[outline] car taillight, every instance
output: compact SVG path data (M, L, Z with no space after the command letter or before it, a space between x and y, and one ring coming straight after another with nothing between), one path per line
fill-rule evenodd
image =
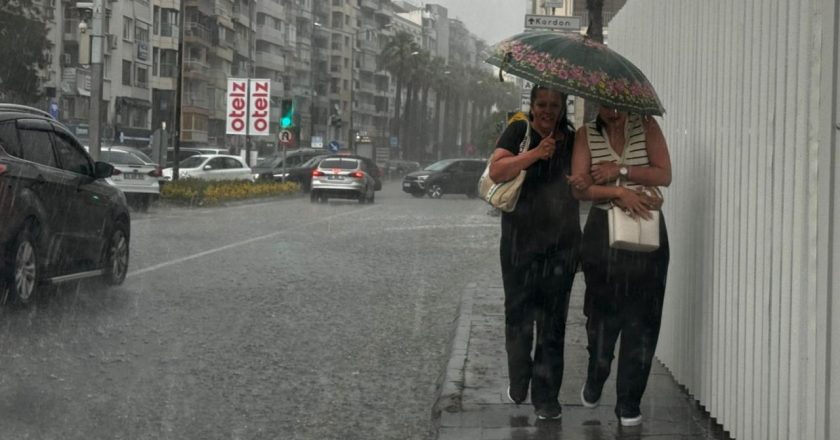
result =
M361 172L355 171L357 172L354 172L350 173L350 177L360 179L364 177L364 174Z
M7 167L5 164L0 164L0 175L5 174L8 168Z
M118 169L114 167L112 174L110 175L119 175L123 173Z
M148 175L152 177L162 177L162 172L161 168L156 166L154 170L149 172Z
M325 173L319 170L313 170L312 175L312 177L320 177L325 175Z

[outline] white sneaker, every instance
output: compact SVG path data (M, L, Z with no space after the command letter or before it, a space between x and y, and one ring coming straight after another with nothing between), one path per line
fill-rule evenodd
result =
M640 413L638 416L634 417L620 417L620 422L621 426L627 427L636 426L640 425L642 422L642 416Z

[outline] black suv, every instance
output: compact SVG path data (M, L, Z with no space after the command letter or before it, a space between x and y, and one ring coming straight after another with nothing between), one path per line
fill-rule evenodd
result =
M439 198L446 194L465 194L470 198L477 197L477 189L478 181L486 166L486 161L478 159L447 159L429 165L425 169L407 174L404 178L402 185L403 191L417 197L422 197L426 193L432 198Z
M101 275L108 284L122 284L127 273L129 255L130 219L125 197L121 191L105 181L113 172L113 166L103 162L93 162L74 136L62 125L52 119L48 113L29 107L0 103L0 213L0 294L0 303L6 301L26 303L37 293L39 286Z

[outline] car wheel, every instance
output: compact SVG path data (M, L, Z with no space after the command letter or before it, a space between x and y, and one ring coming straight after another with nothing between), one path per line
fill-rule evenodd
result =
M370 195L368 199L368 203L373 204L375 201L375 191L371 191Z
M123 283L126 277L129 261L129 240L126 231L126 226L121 222L115 223L115 225L108 240L107 245L105 263L106 264L104 276L105 282L110 285L119 285Z
M422 192L412 192L411 195L416 198L422 198L425 194Z
M441 198L443 194L443 188L438 184L433 184L428 188L427 192L430 198L438 199Z
M319 196L318 197L318 192L314 190L313 189L310 193L310 201L311 203L315 203L318 202Z
M33 226L30 222L18 234L12 246L9 250L8 259L9 265L7 275L5 295L8 301L14 304L28 304L35 295L39 276L39 265L37 247L37 242L34 238Z
M365 191L359 193L358 198L358 203L360 204L364 204L368 201L368 197L366 189Z
M152 196L148 195L144 195L140 196L137 202L137 210L140 212L147 212L151 204L152 200Z

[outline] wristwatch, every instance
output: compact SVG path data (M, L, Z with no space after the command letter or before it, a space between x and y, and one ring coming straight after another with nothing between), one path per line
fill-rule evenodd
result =
M625 166L623 166L619 168L619 176L623 178L627 178L629 174L629 169Z

